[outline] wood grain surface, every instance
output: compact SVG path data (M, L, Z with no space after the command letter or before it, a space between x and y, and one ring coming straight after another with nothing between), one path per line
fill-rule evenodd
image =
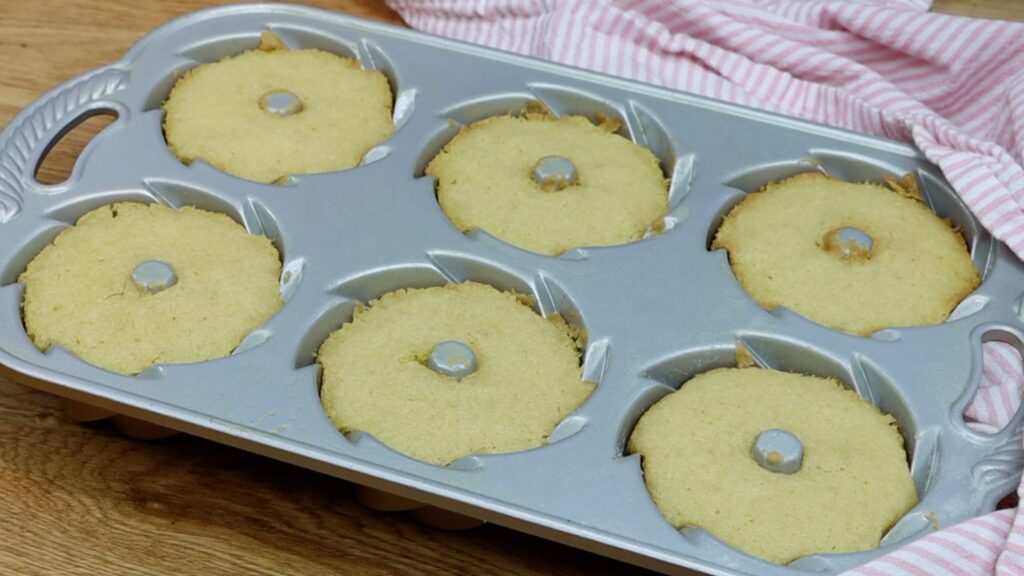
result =
M561 574L646 573L607 559L494 526L463 532L444 532L426 528L402 513L377 513L364 508L354 500L351 484L185 435L154 443L125 439L107 422L79 425L64 417L57 398L14 384L0 376L0 573L5 574L379 574ZM119 58L144 34L172 17L215 3L193 0L119 2L91 0L3 1L0 9L0 126L49 88L70 77ZM105 122L93 120L64 139L43 165L39 179L58 183L67 175L79 150ZM936 10L967 15L1024 20L1024 3L1013 0L935 0ZM313 0L307 3L400 24L400 19L382 3L370 0Z
M1018 0L934 0L933 9L937 12L984 18L1024 21L1024 1Z

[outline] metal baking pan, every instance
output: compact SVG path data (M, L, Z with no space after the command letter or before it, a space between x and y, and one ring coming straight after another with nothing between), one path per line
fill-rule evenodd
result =
M869 560L931 530L989 511L1018 484L1022 459L1019 413L1004 431L989 435L970 431L960 416L980 381L982 342L998 339L1022 348L1021 300L1024 266L981 228L936 169L911 146L304 7L254 4L217 8L186 15L145 36L123 59L61 84L24 109L0 134L0 363L46 391L664 572L751 575L833 574ZM632 427L648 406L698 372L734 363L738 342L763 366L837 378L900 421L920 499L874 551L812 556L781 567L736 551L699 528L673 529L655 508L644 485L639 456L623 454ZM546 446L515 454L471 456L440 468L399 455L367 434L340 435L320 407L315 352L328 333L347 321L356 305L395 288L436 285L470 279L528 294L542 314L558 313L588 331L583 376L599 384L590 399L557 427ZM22 286L16 280L28 262L64 228L90 209L121 199L194 206L227 214L255 233L269 235L283 256L282 309L227 358L195 364L158 366L133 378L87 365L60 347L43 354L29 341L21 321ZM941 326L884 330L867 339L819 326L787 310L763 311L738 286L724 252L709 250L709 241L725 213L747 193L770 181L813 169L850 181L916 173L929 206L963 231L983 282ZM602 115L622 121L621 132L658 155L670 183L670 208L661 233L623 246L575 249L555 258L524 252L483 233L460 234L441 213L424 166L464 124L521 108L538 100L556 114ZM281 185L263 185L230 176L201 161L185 167L168 150L161 131L161 104L178 76L192 66L256 47L262 30L274 31L292 48L317 47L354 58L387 74L395 94L395 135L369 153L361 166L340 172L292 177ZM34 181L35 168L50 146L85 116L113 111L119 117L85 148L67 182L49 187Z

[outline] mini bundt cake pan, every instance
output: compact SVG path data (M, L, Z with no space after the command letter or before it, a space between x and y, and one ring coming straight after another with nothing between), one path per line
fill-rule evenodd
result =
M1021 414L1005 430L989 435L970 431L961 415L981 380L981 343L996 340L1024 349L1021 303L1024 266L980 227L934 166L907 145L461 43L315 9L283 5L241 5L195 12L163 26L140 41L123 59L61 84L22 111L0 134L0 364L29 384L99 410L77 413L83 420L116 414L229 444L397 495L669 573L756 575L836 574L940 527L992 510L1000 499L1017 488L1022 463ZM879 548L858 553L808 556L782 566L739 553L700 528L674 529L658 512L644 483L639 456L625 452L632 428L645 410L698 372L737 364L737 348L746 363L836 378L898 420L920 501L888 532ZM350 319L356 308L393 289L442 285L467 279L522 293L541 315L558 314L585 333L581 378L597 384L589 399L555 428L542 447L517 453L469 456L441 468L401 455L364 432L339 433L321 407L316 352L328 334ZM219 212L272 241L282 257L281 309L226 357L201 363L154 366L135 376L118 375L87 364L59 346L42 353L33 345L22 322L20 273L57 234L93 208L121 201L153 202ZM733 205L767 183L810 170L857 182L916 174L928 206L963 233L982 282L941 325L889 329L862 338L823 327L784 309L764 311L737 284L724 250L709 249L716 230ZM516 112L540 105L550 113L620 121L618 132L657 155L667 180L669 210L642 240L617 246L573 248L555 257L526 252L479 231L459 232L441 211L425 167L462 126L489 116ZM291 48L317 48L349 57L386 74L394 95L395 134L369 151L360 166L339 172L293 176L275 184L260 184L229 175L200 160L185 166L171 153L162 135L163 102L177 78L193 66L257 47L263 32L272 31ZM66 183L48 186L34 180L35 169L54 141L91 114L114 114L118 117L85 148Z

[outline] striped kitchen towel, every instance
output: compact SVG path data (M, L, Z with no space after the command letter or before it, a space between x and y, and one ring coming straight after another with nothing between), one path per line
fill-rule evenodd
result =
M1024 251L1024 24L956 17L928 12L930 0L387 0L409 25L419 30L873 134L914 143L944 174L982 223L1021 258ZM941 530L850 572L859 576L1024 574L1024 517L1013 507ZM980 391L965 413L973 427L984 430L1002 429L1020 405L1024 375L1019 354L1007 344L986 343Z

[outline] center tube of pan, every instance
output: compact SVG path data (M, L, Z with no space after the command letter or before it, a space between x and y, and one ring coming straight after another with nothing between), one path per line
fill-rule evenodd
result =
M155 294L174 286L178 281L174 268L166 262L159 260L147 260L137 265L132 272L132 280L141 288L146 290L151 294Z
M577 183L578 179L575 165L571 160L563 156L554 155L541 158L534 166L531 173L532 180L547 191L559 191Z
M761 467L768 471L777 473L790 474L796 473L801 469L804 449L802 443L796 435L788 431L780 429L770 429L760 433L756 438L751 450L751 456Z
M841 227L828 232L824 239L826 250L836 253L842 259L870 258L874 244L873 238L864 231L854 227Z
M284 117L293 115L301 112L304 108L303 102L298 96L291 92L286 90L276 90L265 93L261 98L259 104L261 109L269 113Z
M432 370L440 374L457 379L461 379L477 371L477 361L476 354L470 346L462 342L453 340L446 340L435 345L430 354L427 366Z

